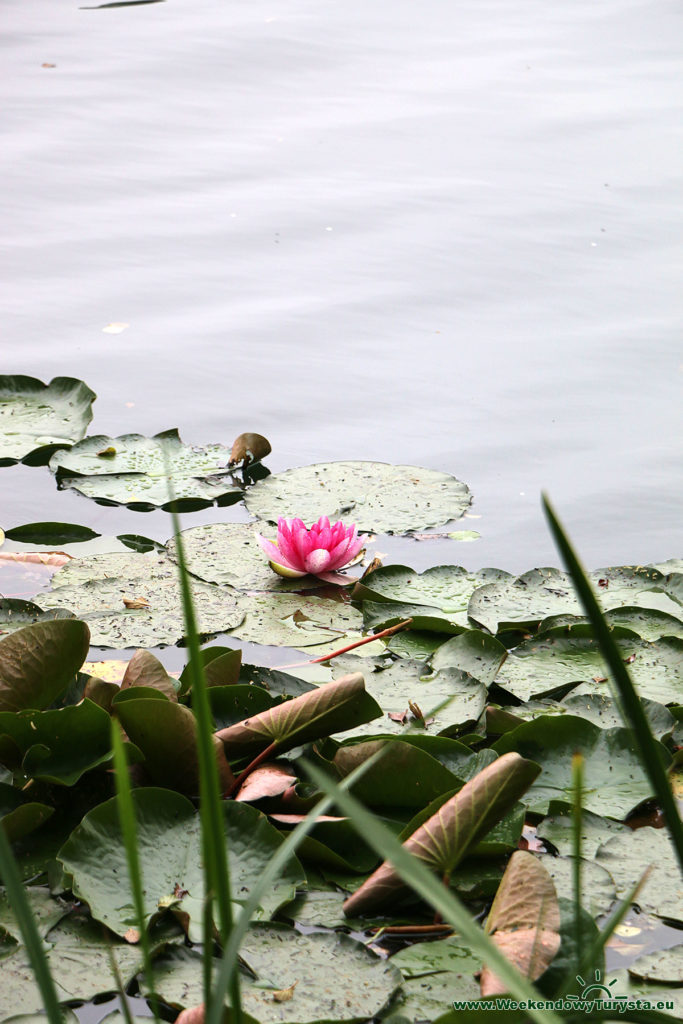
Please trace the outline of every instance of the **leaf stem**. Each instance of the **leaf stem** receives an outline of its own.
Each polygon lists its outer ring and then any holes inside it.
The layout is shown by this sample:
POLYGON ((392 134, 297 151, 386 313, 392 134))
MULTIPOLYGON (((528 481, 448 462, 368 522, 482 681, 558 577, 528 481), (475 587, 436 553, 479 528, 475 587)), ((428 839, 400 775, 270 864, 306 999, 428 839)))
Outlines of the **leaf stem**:
POLYGON ((237 777, 224 795, 226 797, 232 797, 236 796, 247 777, 259 766, 270 757, 274 755, 277 749, 277 743, 275 740, 258 755, 250 763, 237 777))
POLYGON ((343 648, 324 656, 308 661, 301 662, 288 665, 275 666, 275 670, 285 671, 290 669, 327 662, 336 657, 376 640, 385 638, 405 629, 409 628, 412 624, 412 617, 405 620, 378 633, 370 635, 343 648))

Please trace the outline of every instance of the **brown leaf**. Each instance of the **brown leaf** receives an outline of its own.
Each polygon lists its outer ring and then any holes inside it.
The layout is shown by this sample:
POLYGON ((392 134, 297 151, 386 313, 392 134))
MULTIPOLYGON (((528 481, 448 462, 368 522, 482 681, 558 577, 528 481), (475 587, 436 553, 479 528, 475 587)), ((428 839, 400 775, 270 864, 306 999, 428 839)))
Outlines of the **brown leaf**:
POLYGON ((596 683, 603 683, 607 681, 607 677, 597 676, 591 678, 596 683))
POLYGON ((139 598, 123 597, 123 602, 126 608, 131 610, 150 608, 149 603, 146 598, 139 598))
POLYGON ((138 650, 133 656, 127 666, 121 684, 121 690, 136 686, 150 687, 163 693, 169 700, 177 702, 176 690, 163 665, 156 657, 146 650, 138 650))
MULTIPOLYGON (((517 967, 522 974, 533 981, 543 974, 558 952, 560 944, 560 935, 553 931, 532 928, 506 932, 498 932, 491 938, 506 958, 517 967)), ((508 992, 508 986, 497 977, 486 965, 480 975, 480 987, 482 999, 508 992)))
POLYGON ((74 557, 64 552, 53 551, 51 552, 0 552, 0 559, 2 560, 23 563, 33 563, 57 567, 61 567, 74 557))
POLYGON ((256 801, 265 797, 273 797, 278 796, 285 792, 289 787, 297 782, 297 778, 286 768, 274 762, 268 762, 255 769, 242 785, 235 799, 244 802, 256 801))
POLYGON ((392 720, 398 722, 403 726, 406 722, 408 717, 409 711, 407 710, 402 712, 389 712, 387 716, 392 720))
POLYGON ((139 942, 141 937, 141 934, 139 930, 133 927, 131 927, 123 936, 128 943, 135 944, 139 942))
POLYGON ((299 981, 297 980, 287 989, 273 991, 272 994, 273 1001, 280 1003, 288 1002, 293 998, 294 990, 299 981))

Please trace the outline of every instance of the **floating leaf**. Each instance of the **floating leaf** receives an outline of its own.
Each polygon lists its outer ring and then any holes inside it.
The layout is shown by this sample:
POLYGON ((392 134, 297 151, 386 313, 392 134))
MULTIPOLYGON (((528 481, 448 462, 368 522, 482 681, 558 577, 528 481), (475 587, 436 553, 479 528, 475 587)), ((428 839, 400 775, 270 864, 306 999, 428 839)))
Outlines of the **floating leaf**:
POLYGON ((646 868, 651 867, 650 873, 637 897, 637 903, 641 910, 661 918, 683 923, 683 883, 671 840, 666 830, 646 826, 633 831, 619 834, 608 840, 600 847, 596 856, 597 863, 606 868, 614 880, 619 898, 623 899, 646 868))
MULTIPOLYGON (((504 580, 481 587, 472 596, 467 610, 470 618, 493 633, 510 628, 534 628, 547 617, 560 614, 582 615, 583 609, 576 595, 569 575, 555 568, 532 569, 516 579, 504 580)), ((632 567, 626 566, 596 570, 588 575, 596 590, 601 604, 605 610, 626 605, 653 608, 677 616, 681 610, 675 599, 672 579, 652 567, 632 567)))
MULTIPOLYGON (((466 854, 511 807, 528 788, 539 773, 538 766, 514 753, 498 759, 478 774, 448 801, 403 844, 406 849, 439 873, 449 876, 466 854)), ((390 863, 386 862, 344 903, 344 912, 348 915, 364 913, 394 897, 405 885, 390 863)))
POLYGON ((101 535, 88 528, 74 524, 56 522, 39 522, 22 525, 5 531, 5 536, 10 540, 39 545, 58 545, 83 542, 99 537, 101 535))
POLYGON ((54 621, 55 619, 74 618, 74 614, 66 609, 52 609, 48 611, 44 611, 36 604, 32 602, 14 598, 1 598, 0 603, 0 638, 20 628, 41 621, 54 621))
POLYGON ((289 470, 257 482, 250 490, 245 498, 248 510, 257 517, 275 523, 281 515, 286 518, 298 517, 308 524, 326 514, 330 519, 356 523, 360 530, 388 533, 403 533, 439 525, 462 516, 472 500, 467 486, 448 474, 417 467, 392 465, 383 463, 346 461, 320 464, 289 470))
MULTIPOLYGON (((653 641, 665 636, 683 638, 683 622, 680 617, 650 608, 634 607, 618 607, 606 612, 605 619, 612 626, 618 626, 636 633, 644 640, 653 641)), ((580 624, 588 624, 589 620, 585 616, 563 615, 555 615, 543 620, 539 627, 539 633, 543 633, 557 626, 574 626, 580 624)))
POLYGON ((481 969, 481 960, 473 954, 472 950, 462 944, 462 939, 455 936, 445 940, 416 943, 400 950, 391 959, 391 963, 400 969, 404 977, 403 990, 393 1007, 395 1015, 387 1019, 398 1024, 402 1021, 414 1022, 435 1021, 454 1000, 476 999, 479 994, 479 986, 474 976, 481 969))
MULTIPOLYGON (((243 621, 227 632, 246 642, 275 646, 285 646, 297 649, 315 646, 317 655, 334 651, 345 642, 350 643, 361 638, 362 619, 360 613, 343 601, 295 595, 270 593, 262 594, 239 595, 239 607, 244 615, 243 621)), ((381 641, 377 641, 374 650, 383 646, 381 641)), ((373 653, 364 648, 368 655, 373 653)))
POLYGON ((629 968, 630 975, 636 979, 656 982, 662 984, 683 985, 683 943, 668 949, 645 954, 637 959, 629 968))
POLYGON ((55 377, 48 386, 36 378, 18 375, 0 375, 0 466, 12 465, 20 461, 33 465, 45 465, 56 449, 68 447, 83 437, 92 418, 92 404, 96 396, 82 381, 67 377, 55 377))
MULTIPOLYGON (((496 683, 521 700, 548 695, 563 688, 569 690, 581 682, 589 683, 594 693, 611 695, 607 679, 608 672, 592 627, 581 624, 573 627, 557 627, 521 643, 507 658, 496 678, 496 683)), ((614 627, 612 634, 624 661, 628 660, 630 674, 640 696, 666 703, 680 703, 683 699, 683 640, 673 637, 664 637, 651 643, 643 640, 621 627, 614 627)))
POLYGON ((27 708, 45 708, 64 691, 83 663, 88 653, 90 634, 86 623, 73 619, 61 619, 52 621, 39 622, 22 628, 0 640, 0 711, 15 711, 27 708))
POLYGON ((484 569, 478 572, 471 572, 459 566, 437 566, 420 573, 406 566, 393 565, 377 569, 364 577, 354 590, 353 595, 355 600, 389 601, 407 605, 425 605, 425 614, 433 614, 440 612, 447 622, 454 623, 466 629, 470 625, 467 615, 467 608, 473 593, 481 586, 511 579, 510 574, 498 569, 484 569))
MULTIPOLYGON (((198 578, 206 582, 232 586, 242 590, 295 591, 321 587, 321 581, 311 575, 292 580, 287 580, 273 572, 256 539, 255 524, 231 523, 215 523, 188 529, 181 532, 183 547, 189 571, 198 578)), ((176 560, 176 539, 171 539, 166 548, 171 559, 176 560)))
POLYGON ((128 662, 121 683, 121 690, 125 690, 131 687, 150 687, 158 690, 172 701, 177 701, 177 692, 179 684, 169 676, 161 662, 149 652, 144 650, 138 650, 128 662))
MULTIPOLYGON (((585 857, 594 858, 600 846, 614 835, 631 835, 631 829, 627 826, 583 809, 581 819, 581 848, 585 857)), ((538 825, 537 831, 538 837, 549 842, 564 856, 570 856, 573 850, 574 836, 574 824, 572 818, 566 813, 555 813, 552 803, 549 809, 550 815, 538 825)))
POLYGON ((440 646, 431 659, 431 665, 434 672, 440 673, 447 669, 454 669, 467 673, 488 686, 495 680, 501 666, 507 657, 507 650, 498 640, 479 630, 469 630, 459 636, 453 638, 440 646))
MULTIPOLYGON (((144 883, 145 919, 147 923, 164 907, 170 907, 183 923, 189 922, 192 941, 201 941, 204 892, 204 875, 199 816, 187 798, 170 790, 149 787, 131 791, 135 809, 141 868, 144 883)), ((122 936, 136 923, 129 882, 126 853, 114 798, 100 805, 86 815, 58 854, 64 869, 73 875, 73 893, 87 901, 93 917, 122 936)), ((255 808, 243 803, 225 802, 223 807, 232 889, 236 903, 243 904, 283 838, 255 808)), ((263 896, 257 917, 266 918, 291 899, 304 876, 297 860, 293 858, 263 896)))
MULTIPOLYGON (((567 714, 561 717, 543 716, 522 725, 502 737, 493 747, 500 755, 513 750, 539 763, 544 771, 531 788, 528 802, 532 812, 546 814, 550 800, 561 800, 568 806, 572 804, 571 760, 577 750, 581 750, 585 760, 584 775, 583 806, 594 813, 622 819, 641 801, 651 796, 651 787, 640 761, 633 733, 625 728, 603 730, 589 722, 567 714)), ((668 763, 670 756, 661 743, 657 745, 664 764, 668 763)))
MULTIPOLYGON (((192 796, 199 795, 199 765, 197 749, 197 726, 195 716, 188 708, 173 702, 144 699, 135 699, 120 701, 115 698, 114 709, 127 735, 145 756, 144 766, 154 784, 167 787, 192 796)), ((224 793, 234 780, 225 756, 223 745, 214 737, 216 762, 221 789, 224 793)))
MULTIPOLYGON (((35 600, 44 608, 67 607, 78 611, 79 616, 89 622, 92 645, 120 649, 133 646, 146 647, 179 642, 185 635, 184 617, 178 585, 177 566, 158 554, 125 554, 113 553, 74 559, 53 577, 51 591, 36 596, 35 600), (149 608, 126 609, 122 599, 132 593, 148 601, 149 608)), ((193 581, 192 589, 200 635, 210 635, 235 626, 242 618, 235 591, 193 581)))
POLYGON ((219 731, 217 735, 227 748, 228 756, 233 759, 248 752, 274 745, 278 751, 283 751, 305 742, 356 726, 381 714, 381 709, 366 692, 363 676, 356 672, 334 682, 324 684, 316 689, 261 713, 233 726, 219 731))
POLYGON ((108 761, 110 757, 110 718, 104 710, 89 700, 83 700, 79 704, 48 711, 25 710, 18 713, 0 712, 0 738, 9 737, 22 760, 13 766, 8 756, 0 751, 0 757, 6 763, 37 779, 69 786, 74 785, 85 772, 108 761))
MULTIPOLYGON (((581 858, 581 903, 593 918, 600 918, 607 914, 616 900, 616 891, 614 881, 606 869, 591 859, 581 858)), ((550 856, 546 854, 528 854, 540 859, 545 870, 551 878, 558 896, 569 900, 573 899, 574 871, 574 860, 572 856, 550 856)))
POLYGON ((372 807, 415 808, 422 807, 443 793, 458 788, 462 780, 432 755, 409 742, 379 739, 341 746, 334 757, 333 765, 343 778, 381 749, 385 750, 383 757, 373 765, 356 781, 351 790, 357 798, 372 807))
POLYGON ((9 785, 0 782, 0 825, 4 830, 8 839, 13 842, 28 834, 41 825, 54 813, 54 808, 42 803, 26 799, 20 791, 9 785))
MULTIPOLYGON (((310 1024, 321 1022, 354 1022, 377 1017, 400 987, 401 975, 391 962, 377 957, 361 943, 342 934, 317 933, 306 935, 284 925, 271 924, 251 926, 240 948, 240 955, 251 975, 242 977, 240 985, 243 1010, 253 1020, 265 1024, 310 1024), (274 1002, 273 993, 287 988, 300 978, 290 1002, 274 1002)), ((155 991, 173 1008, 196 1005, 202 1002, 202 958, 196 951, 174 950, 154 963, 155 991)), ((143 980, 140 988, 148 992, 143 980)), ((214 973, 220 962, 214 961, 214 973)))
POLYGON ((210 445, 200 448, 183 445, 176 429, 172 429, 148 438, 134 433, 115 438, 100 435, 89 437, 66 452, 57 453, 50 461, 50 470, 56 474, 60 487, 70 487, 102 504, 123 505, 136 510, 147 511, 158 507, 169 509, 172 504, 169 486, 173 489, 177 510, 192 511, 207 507, 216 502, 222 505, 234 503, 243 495, 226 468, 230 450, 220 445, 210 445), (115 454, 104 459, 98 457, 99 452, 109 447, 115 448, 115 454), (170 482, 167 474, 166 459, 171 471, 170 482))
POLYGON ((230 455, 229 466, 241 464, 249 465, 262 460, 272 451, 270 443, 264 436, 257 433, 247 432, 239 435, 233 443, 230 455))

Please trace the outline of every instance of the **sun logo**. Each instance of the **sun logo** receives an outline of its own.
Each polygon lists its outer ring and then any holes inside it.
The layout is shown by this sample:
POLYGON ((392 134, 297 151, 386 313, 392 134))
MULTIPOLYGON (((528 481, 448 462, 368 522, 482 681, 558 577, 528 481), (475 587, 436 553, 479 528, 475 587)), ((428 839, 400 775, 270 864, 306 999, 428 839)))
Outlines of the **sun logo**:
MULTIPOLYGON (((569 995, 568 999, 585 1001, 598 998, 602 1000, 606 997, 609 999, 615 998, 611 992, 611 987, 617 983, 617 979, 613 979, 609 984, 609 986, 602 983, 602 975, 600 969, 595 969, 592 982, 587 983, 581 975, 576 976, 577 983, 583 987, 580 995, 569 995)), ((627 998, 623 996, 617 998, 627 998)))

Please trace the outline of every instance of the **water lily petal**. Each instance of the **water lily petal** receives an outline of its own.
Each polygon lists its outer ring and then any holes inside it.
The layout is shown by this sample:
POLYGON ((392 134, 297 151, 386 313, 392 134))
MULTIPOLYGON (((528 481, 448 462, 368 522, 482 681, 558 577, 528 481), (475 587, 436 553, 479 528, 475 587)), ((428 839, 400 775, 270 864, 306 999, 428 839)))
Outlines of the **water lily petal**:
POLYGON ((358 582, 357 577, 350 577, 335 571, 317 573, 317 578, 327 583, 336 585, 347 586, 358 582))
POLYGON ((278 526, 278 535, 277 546, 289 563, 290 565, 303 570, 303 566, 300 562, 299 554, 292 538, 291 530, 286 520, 280 518, 278 526))
POLYGON ((300 569, 296 564, 292 564, 286 556, 281 552, 276 544, 257 533, 255 534, 258 544, 271 561, 286 568, 294 570, 300 569))
POLYGON ((323 548, 314 548, 306 557, 304 563, 305 567, 309 573, 316 575, 327 570, 330 565, 330 552, 323 548))

